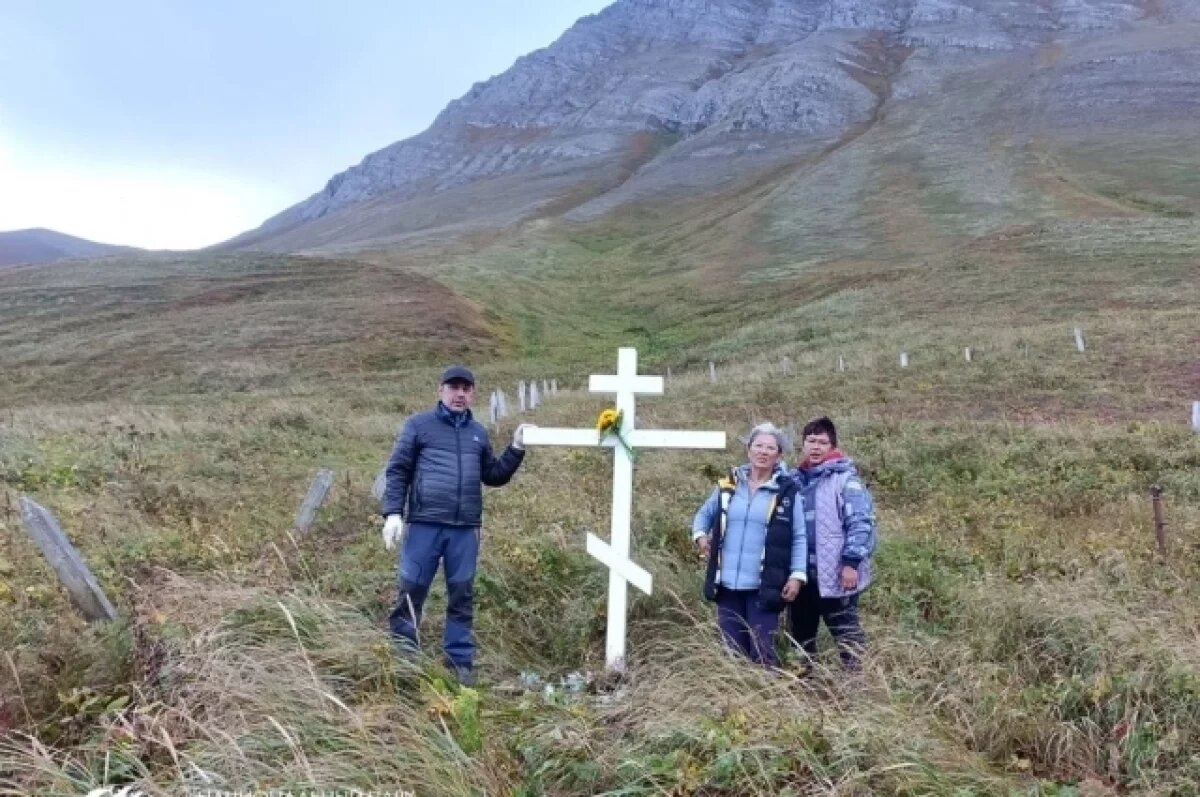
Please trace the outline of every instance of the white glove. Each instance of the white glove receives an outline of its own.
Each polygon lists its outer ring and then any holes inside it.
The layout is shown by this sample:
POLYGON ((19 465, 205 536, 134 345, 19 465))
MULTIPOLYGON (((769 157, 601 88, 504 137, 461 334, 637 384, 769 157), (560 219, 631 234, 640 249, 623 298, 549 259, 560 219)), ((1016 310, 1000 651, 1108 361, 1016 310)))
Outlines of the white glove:
POLYGON ((402 542, 405 529, 403 520, 399 514, 393 514, 387 516, 382 532, 383 541, 386 548, 389 552, 402 542))
POLYGON ((527 428, 537 428, 537 424, 527 423, 522 423, 515 430, 513 438, 513 447, 519 450, 524 450, 523 436, 524 432, 527 428))

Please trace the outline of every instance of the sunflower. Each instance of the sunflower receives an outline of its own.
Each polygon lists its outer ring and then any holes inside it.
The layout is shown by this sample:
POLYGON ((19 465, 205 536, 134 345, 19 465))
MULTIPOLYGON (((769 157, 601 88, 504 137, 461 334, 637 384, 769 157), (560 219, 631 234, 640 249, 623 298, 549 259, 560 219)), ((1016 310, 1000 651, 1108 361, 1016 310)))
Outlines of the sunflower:
POLYGON ((636 459, 634 452, 621 434, 621 429, 623 421, 623 412, 615 408, 606 408, 599 413, 596 423, 597 433, 602 441, 608 435, 614 435, 632 462, 636 459))
POLYGON ((606 408, 599 414, 596 424, 597 432, 602 435, 612 430, 614 427, 619 429, 623 419, 623 413, 613 408, 606 408))

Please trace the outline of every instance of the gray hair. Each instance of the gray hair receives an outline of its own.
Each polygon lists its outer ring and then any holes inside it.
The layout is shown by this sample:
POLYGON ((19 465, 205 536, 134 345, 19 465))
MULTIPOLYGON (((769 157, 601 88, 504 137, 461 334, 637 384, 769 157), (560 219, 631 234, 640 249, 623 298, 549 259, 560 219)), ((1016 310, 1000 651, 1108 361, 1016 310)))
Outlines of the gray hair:
POLYGON ((752 428, 745 440, 747 448, 753 445, 756 438, 763 435, 769 435, 773 437, 781 454, 785 452, 789 447, 787 437, 783 431, 770 422, 765 422, 757 425, 752 428))

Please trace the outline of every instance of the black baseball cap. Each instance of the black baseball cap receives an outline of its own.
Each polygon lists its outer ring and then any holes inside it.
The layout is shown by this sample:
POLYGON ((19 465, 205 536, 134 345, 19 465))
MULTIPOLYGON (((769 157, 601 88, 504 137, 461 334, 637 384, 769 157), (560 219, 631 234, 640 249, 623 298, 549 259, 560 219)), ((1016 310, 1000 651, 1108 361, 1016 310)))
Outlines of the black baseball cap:
POLYGON ((464 381, 472 385, 476 383, 471 371, 463 365, 454 365, 447 368, 442 375, 441 384, 456 380, 464 381))

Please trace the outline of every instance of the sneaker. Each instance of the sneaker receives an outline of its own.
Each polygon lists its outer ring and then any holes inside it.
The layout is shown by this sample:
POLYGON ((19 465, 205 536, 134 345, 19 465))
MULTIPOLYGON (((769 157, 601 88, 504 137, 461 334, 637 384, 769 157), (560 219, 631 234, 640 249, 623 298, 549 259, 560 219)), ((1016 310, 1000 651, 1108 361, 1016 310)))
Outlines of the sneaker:
POLYGON ((452 668, 452 673, 460 686, 468 687, 472 687, 476 686, 477 680, 474 672, 471 668, 465 667, 459 667, 457 666, 452 668))
POLYGON ((844 670, 849 673, 858 673, 862 671, 863 667, 863 651, 858 650, 856 651, 841 651, 840 657, 844 670))

